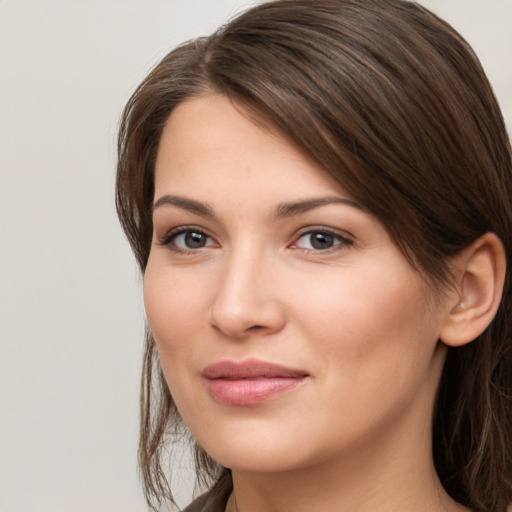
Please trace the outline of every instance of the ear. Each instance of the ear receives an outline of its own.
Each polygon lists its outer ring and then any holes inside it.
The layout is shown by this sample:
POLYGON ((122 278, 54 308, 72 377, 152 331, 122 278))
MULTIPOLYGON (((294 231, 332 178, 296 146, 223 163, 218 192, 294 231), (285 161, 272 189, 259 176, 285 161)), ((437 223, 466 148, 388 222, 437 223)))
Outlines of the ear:
POLYGON ((454 258, 454 270, 456 293, 448 306, 448 313, 442 326, 440 340, 449 346, 461 346, 474 340, 486 329, 493 319, 498 309, 501 299, 504 284, 506 269, 506 260, 504 247, 498 236, 493 233, 486 233, 454 258))

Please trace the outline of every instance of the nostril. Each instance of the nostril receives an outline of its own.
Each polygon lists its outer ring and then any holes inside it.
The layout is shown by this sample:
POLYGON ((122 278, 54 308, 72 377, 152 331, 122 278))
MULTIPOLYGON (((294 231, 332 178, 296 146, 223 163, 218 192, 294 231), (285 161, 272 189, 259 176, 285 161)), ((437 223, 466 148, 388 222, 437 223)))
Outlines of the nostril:
POLYGON ((260 331, 264 329, 265 329, 265 327, 261 325, 257 325, 249 327, 248 331, 260 331))

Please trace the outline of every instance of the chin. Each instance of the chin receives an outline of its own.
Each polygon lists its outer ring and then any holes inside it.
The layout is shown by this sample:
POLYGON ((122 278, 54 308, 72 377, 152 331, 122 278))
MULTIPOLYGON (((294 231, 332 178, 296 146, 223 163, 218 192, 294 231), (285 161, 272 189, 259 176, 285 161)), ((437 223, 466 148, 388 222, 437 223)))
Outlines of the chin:
MULTIPOLYGON (((214 460, 224 467, 243 472, 260 473, 281 473, 295 471, 307 468, 326 461, 333 456, 336 451, 335 447, 327 440, 319 445, 311 442, 303 442, 299 440, 311 439, 311 435, 290 435, 290 428, 281 428, 269 425, 265 425, 261 422, 256 421, 233 428, 222 428, 216 432, 212 430, 205 436, 197 438, 200 445, 214 460)), ((295 434, 299 429, 295 428, 295 434)))
POLYGON ((249 449, 234 447, 228 448, 224 450, 220 449, 213 449, 211 455, 213 459, 223 466, 235 471, 255 473, 275 473, 291 471, 307 464, 295 456, 292 460, 288 451, 284 453, 277 450, 270 450, 265 447, 253 445, 249 449))
POLYGON ((257 421, 249 424, 227 427, 220 427, 217 431, 213 428, 207 432, 192 432, 199 445, 217 462, 223 466, 235 470, 253 472, 278 472, 290 470, 299 465, 304 456, 297 448, 289 435, 285 436, 276 428, 266 428, 257 421))

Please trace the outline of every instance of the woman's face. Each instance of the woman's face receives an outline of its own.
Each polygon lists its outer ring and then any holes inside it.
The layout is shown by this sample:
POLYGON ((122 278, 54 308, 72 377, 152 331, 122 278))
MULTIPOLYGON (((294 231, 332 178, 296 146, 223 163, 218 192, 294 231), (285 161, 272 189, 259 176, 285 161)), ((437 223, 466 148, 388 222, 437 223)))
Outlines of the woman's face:
POLYGON ((157 158, 155 180, 154 236, 144 282, 145 305, 167 382, 180 413, 200 445, 223 466, 246 471, 287 471, 357 454, 400 449, 411 455, 415 446, 428 451, 432 407, 444 357, 438 338, 447 306, 427 295, 424 283, 387 234, 381 223, 351 199, 339 184, 278 130, 253 124, 227 97, 212 94, 184 102, 173 112, 164 130, 157 158))

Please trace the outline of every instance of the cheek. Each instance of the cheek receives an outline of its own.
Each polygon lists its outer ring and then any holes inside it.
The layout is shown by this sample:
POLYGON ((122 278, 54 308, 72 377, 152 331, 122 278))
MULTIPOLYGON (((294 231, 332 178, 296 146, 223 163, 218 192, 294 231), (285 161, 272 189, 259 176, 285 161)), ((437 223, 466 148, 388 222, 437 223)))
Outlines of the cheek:
POLYGON ((362 435, 388 419, 397 417, 414 403, 427 409, 427 402, 423 397, 432 394, 438 376, 430 377, 433 358, 437 344, 436 324, 429 312, 428 304, 420 284, 416 287, 406 274, 401 278, 395 274, 393 279, 381 278, 375 281, 371 273, 364 273, 368 279, 345 278, 343 287, 330 288, 326 282, 322 293, 317 293, 301 306, 302 313, 298 318, 300 331, 307 336, 309 353, 318 371, 318 381, 322 383, 321 390, 315 399, 305 404, 311 417, 317 416, 329 434, 338 440, 349 439, 355 430, 362 435))
POLYGON ((163 363, 181 357, 182 352, 191 348, 192 344, 187 342, 198 325, 198 320, 206 309, 205 302, 204 284, 199 285, 197 280, 188 278, 173 270, 153 264, 150 259, 144 276, 144 300, 147 317, 156 342, 163 363))
POLYGON ((427 298, 419 277, 406 268, 401 272, 389 272, 389 265, 386 272, 378 267, 368 268, 361 272, 346 272, 337 286, 332 285, 333 281, 322 283, 304 298, 297 315, 301 330, 308 333, 308 339, 317 340, 317 353, 321 355, 330 369, 336 364, 348 379, 358 382, 382 380, 389 378, 390 372, 397 372, 396 379, 409 377, 416 371, 427 366, 437 342, 437 326, 428 306, 427 298))
POLYGON ((187 404, 194 403, 193 398, 187 395, 193 387, 194 374, 189 371, 197 357, 197 352, 201 349, 193 341, 199 324, 198 319, 203 307, 200 299, 201 295, 197 285, 193 279, 184 283, 179 273, 165 267, 153 265, 150 259, 145 273, 144 282, 144 299, 147 318, 155 340, 163 372, 174 401, 181 413, 187 411, 187 404))

